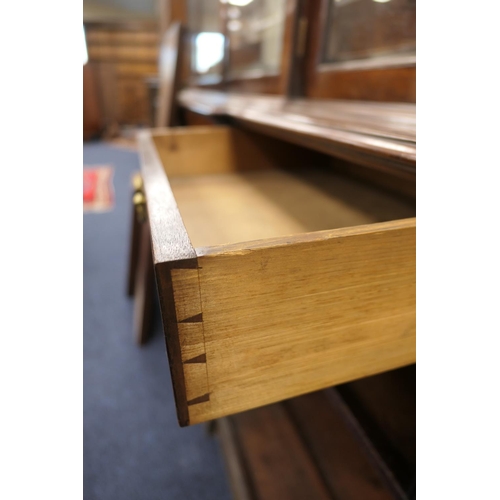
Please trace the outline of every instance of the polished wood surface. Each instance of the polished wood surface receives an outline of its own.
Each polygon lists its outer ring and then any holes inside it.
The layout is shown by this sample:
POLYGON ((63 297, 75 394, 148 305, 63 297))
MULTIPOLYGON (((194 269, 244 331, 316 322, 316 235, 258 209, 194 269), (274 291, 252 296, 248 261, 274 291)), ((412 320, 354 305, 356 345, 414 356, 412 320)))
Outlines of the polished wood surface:
POLYGON ((308 88, 307 95, 313 98, 344 99, 411 103, 416 103, 416 69, 413 64, 408 67, 384 68, 360 68, 352 71, 335 69, 331 71, 325 70, 317 72, 314 76, 308 88))
MULTIPOLYGON (((400 483, 393 475, 392 464, 385 461, 376 445, 365 432, 360 422, 337 390, 331 388, 217 420, 215 429, 221 444, 234 498, 244 500, 273 500, 277 498, 327 498, 333 500, 406 500, 413 499, 411 488, 400 483)), ((391 406, 386 413, 388 418, 398 418, 397 412, 391 406)), ((359 381, 360 385, 369 384, 372 376, 359 381)))
POLYGON ((164 168, 151 136, 151 131, 140 131, 137 135, 141 165, 141 171, 144 183, 144 190, 147 202, 149 224, 151 228, 153 260, 155 264, 180 260, 186 260, 195 258, 196 254, 187 234, 168 180, 165 174, 164 168))
MULTIPOLYGON (((186 147, 184 164, 191 169, 176 178, 177 164, 166 156, 163 163, 155 147, 159 136, 144 131, 140 136, 143 174, 151 227, 156 273, 180 425, 197 423, 415 362, 415 219, 394 220, 413 215, 412 209, 378 192, 371 201, 369 192, 332 177, 330 188, 322 173, 316 178, 310 167, 303 165, 305 173, 289 176, 270 168, 275 159, 269 158, 263 170, 243 172, 228 171, 232 158, 219 146, 214 157, 213 146, 220 138, 223 127, 207 141, 211 128, 186 129, 185 136, 197 137, 196 148, 186 147), (238 242, 223 245, 228 238, 238 242), (251 222, 250 207, 256 222, 251 222), (165 172, 171 175, 171 186, 165 172)), ((163 133, 175 152, 184 149, 179 128, 173 133, 165 128, 163 133)))
MULTIPOLYGON (((406 499, 403 489, 391 475, 391 471, 383 460, 375 446, 365 436, 362 428, 335 388, 324 390, 285 401, 284 405, 308 446, 309 451, 334 499, 368 499, 373 500, 406 499)), ((359 382, 362 384, 373 377, 366 377, 359 382)))
POLYGON ((281 97, 227 93, 197 89, 186 89, 179 93, 180 105, 203 115, 230 117, 242 124, 264 133, 370 168, 382 168, 387 171, 396 170, 406 173, 410 181, 415 182, 416 150, 416 112, 415 105, 402 103, 389 103, 309 100, 305 99, 288 99, 281 97))
POLYGON ((262 499, 277 499, 302 500, 308 498, 320 500, 329 500, 331 497, 312 458, 309 454, 286 411, 281 405, 272 405, 257 410, 243 413, 231 421, 243 452, 255 498, 262 499))
POLYGON ((335 100, 289 99, 283 97, 254 94, 229 93, 196 89, 185 89, 179 93, 179 102, 188 109, 207 115, 228 115, 237 118, 251 119, 252 116, 265 115, 277 116, 299 126, 301 122, 308 122, 316 126, 353 132, 389 139, 396 139, 412 143, 416 142, 416 110, 414 105, 402 103, 385 103, 335 100))
POLYGON ((187 109, 180 109, 181 117, 181 123, 187 126, 209 126, 217 124, 216 118, 196 113, 187 109))
POLYGON ((227 417, 213 421, 214 426, 220 442, 232 493, 235 500, 253 500, 255 497, 248 470, 247 471, 241 447, 235 434, 234 427, 230 419, 227 417))
MULTIPOLYGON (((345 14, 340 27, 328 30, 340 17, 326 15, 327 1, 288 1, 287 28, 279 72, 251 67, 260 55, 258 42, 252 40, 239 50, 226 46, 226 59, 218 67, 226 69, 218 84, 225 92, 208 92, 191 88, 179 93, 184 123, 230 123, 232 126, 194 127, 192 130, 160 129, 140 134, 143 175, 150 213, 152 251, 179 422, 182 426, 222 418, 218 424, 235 498, 250 499, 299 498, 361 499, 384 500, 414 498, 414 394, 399 375, 415 362, 415 237, 416 229, 414 202, 387 193, 391 191, 414 199, 416 176, 415 55, 399 48, 381 55, 387 40, 398 45, 396 22, 362 23, 364 8, 390 15, 404 0, 395 0, 390 6, 361 2, 336 2, 337 13, 345 14), (310 392, 336 385, 338 389, 310 392), (349 29, 360 22, 363 29, 349 29)), ((212 5, 224 12, 226 26, 234 17, 227 15, 231 4, 212 5)), ((403 30, 403 37, 412 38, 411 30, 403 30)))
POLYGON ((406 490, 410 489, 415 480, 416 458, 416 364, 404 368, 390 371, 371 377, 352 382, 338 387, 338 391, 363 429, 368 439, 372 442, 400 485, 402 489, 406 490))

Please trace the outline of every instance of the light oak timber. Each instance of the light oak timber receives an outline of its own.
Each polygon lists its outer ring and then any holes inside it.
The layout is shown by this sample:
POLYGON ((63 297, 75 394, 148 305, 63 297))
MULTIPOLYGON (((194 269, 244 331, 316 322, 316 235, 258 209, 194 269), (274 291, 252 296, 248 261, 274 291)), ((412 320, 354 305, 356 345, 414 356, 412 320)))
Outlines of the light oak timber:
POLYGON ((190 414, 191 423, 219 417, 406 365, 415 361, 415 220, 405 220, 316 233, 303 238, 298 236, 249 245, 243 244, 198 252, 199 277, 210 400, 190 414))
POLYGON ((187 134, 185 128, 155 129, 152 137, 162 162, 169 176, 178 176, 237 170, 236 153, 229 143, 234 132, 226 126, 190 127, 187 134))
POLYGON ((376 190, 327 171, 314 168, 306 164, 307 168, 300 170, 271 168, 262 170, 173 177, 170 182, 176 201, 191 242, 195 248, 242 242, 351 226, 411 217, 415 215, 413 207, 385 195, 376 190))
POLYGON ((267 137, 247 131, 242 131, 232 127, 220 126, 205 126, 158 128, 151 131, 151 136, 166 173, 170 178, 198 174, 208 174, 268 169, 281 165, 299 166, 312 161, 321 161, 317 153, 296 145, 292 145, 267 137))
POLYGON ((196 424, 415 362, 415 221, 412 210, 383 194, 376 195, 332 176, 329 184, 322 175, 314 182, 315 169, 306 177, 272 168, 281 164, 241 130, 236 134, 241 142, 256 148, 265 168, 252 170, 252 162, 243 162, 239 172, 231 157, 233 132, 203 128, 182 133, 177 129, 139 135, 144 183, 151 229, 154 264, 180 425, 196 424), (176 159, 184 148, 186 171, 180 176, 176 159), (154 145, 174 140, 175 147, 163 151, 154 145), (240 200, 222 201, 234 188, 240 200), (245 223, 251 211, 260 223, 245 223), (203 224, 211 230, 202 235, 199 229, 203 224), (330 196, 321 196, 320 185, 330 196), (301 202, 306 214, 300 218, 301 202), (198 187, 190 193, 189 185, 198 187))

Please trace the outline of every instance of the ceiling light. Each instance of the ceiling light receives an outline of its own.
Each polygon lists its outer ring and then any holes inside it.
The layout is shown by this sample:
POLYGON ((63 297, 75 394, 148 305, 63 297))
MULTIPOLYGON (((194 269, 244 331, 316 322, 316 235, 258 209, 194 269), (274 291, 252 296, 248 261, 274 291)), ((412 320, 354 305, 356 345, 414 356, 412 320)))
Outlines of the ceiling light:
POLYGON ((226 0, 226 2, 232 5, 240 7, 243 7, 251 3, 254 0, 226 0))

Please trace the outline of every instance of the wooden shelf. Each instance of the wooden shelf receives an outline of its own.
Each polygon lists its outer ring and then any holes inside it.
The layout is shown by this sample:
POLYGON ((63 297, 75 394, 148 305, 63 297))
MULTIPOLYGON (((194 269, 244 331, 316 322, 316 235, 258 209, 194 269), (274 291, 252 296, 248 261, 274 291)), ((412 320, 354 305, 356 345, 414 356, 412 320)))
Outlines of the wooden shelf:
POLYGON ((218 117, 228 117, 246 126, 276 137, 334 156, 366 166, 391 168, 415 173, 416 160, 416 108, 414 104, 310 99, 288 99, 282 96, 277 96, 231 93, 190 88, 179 92, 178 101, 182 107, 203 115, 218 117))
POLYGON ((170 178, 170 184, 187 231, 194 247, 204 247, 292 235, 309 232, 348 227, 413 217, 415 213, 412 207, 379 191, 323 170, 310 167, 299 170, 270 169, 262 171, 176 177, 170 178))

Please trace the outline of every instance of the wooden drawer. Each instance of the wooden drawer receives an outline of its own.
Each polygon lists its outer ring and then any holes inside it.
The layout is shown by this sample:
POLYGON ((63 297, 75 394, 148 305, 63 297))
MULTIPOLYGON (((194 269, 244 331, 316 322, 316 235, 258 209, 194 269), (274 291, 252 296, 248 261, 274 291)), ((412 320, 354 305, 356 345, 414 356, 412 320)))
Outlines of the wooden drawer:
POLYGON ((415 207, 376 190, 318 167, 322 158, 307 150, 226 126, 159 129, 141 132, 139 139, 142 171, 152 238, 153 258, 179 421, 182 426, 199 423, 381 372, 415 362, 415 207))

